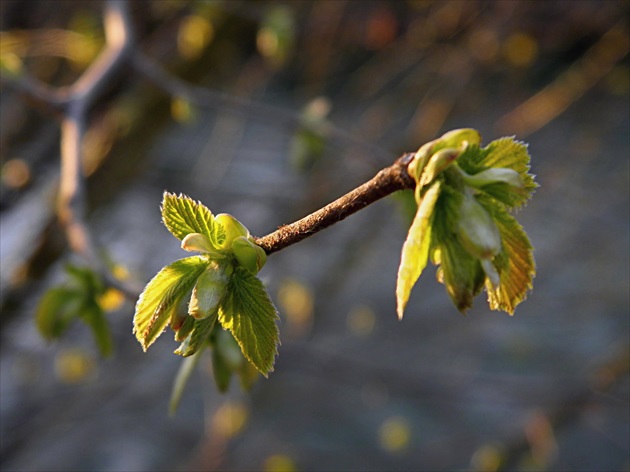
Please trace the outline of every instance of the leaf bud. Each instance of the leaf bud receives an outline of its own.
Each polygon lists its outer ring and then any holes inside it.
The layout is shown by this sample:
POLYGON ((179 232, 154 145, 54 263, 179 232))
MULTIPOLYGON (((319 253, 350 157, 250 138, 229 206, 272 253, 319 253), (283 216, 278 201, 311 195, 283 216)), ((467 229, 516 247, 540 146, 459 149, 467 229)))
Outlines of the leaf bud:
POLYGON ((487 185, 497 183, 504 183, 520 189, 524 188, 524 184, 519 173, 513 169, 505 168, 489 168, 485 170, 471 175, 460 169, 460 172, 465 183, 478 188, 487 185))
POLYGON ((467 192, 464 196, 460 210, 460 214, 459 221, 457 226, 459 239, 466 251, 474 257, 480 259, 491 259, 501 251, 501 237, 498 229, 492 218, 485 208, 478 202, 472 193, 467 192))
POLYGON ((198 233, 190 233, 183 238, 181 245, 182 249, 189 251, 195 251, 210 254, 217 258, 223 258, 224 256, 218 252, 214 247, 210 241, 205 235, 198 233))
POLYGON ((432 155, 427 164, 418 183, 420 187, 427 185, 432 182, 435 178, 455 161, 460 154, 460 150, 453 148, 445 148, 432 155))
POLYGON ((250 235, 248 230, 241 222, 231 215, 226 213, 222 213, 215 216, 215 222, 219 224, 224 228, 226 236, 224 243, 222 245, 222 249, 230 249, 233 241, 238 237, 241 236, 248 238, 250 235))
POLYGON ((266 261, 266 255, 264 250, 243 236, 238 236, 232 243, 232 250, 239 264, 251 272, 255 274, 263 267, 266 261))
POLYGON ((208 317, 214 313, 227 292, 227 286, 229 278, 225 273, 225 267, 215 263, 213 263, 200 275, 193 290, 189 305, 189 314, 197 319, 203 319, 208 317))
POLYGON ((477 130, 470 128, 463 128, 450 131, 446 133, 436 140, 436 144, 433 150, 437 150, 445 148, 461 148, 467 145, 479 145, 481 141, 481 135, 477 130))

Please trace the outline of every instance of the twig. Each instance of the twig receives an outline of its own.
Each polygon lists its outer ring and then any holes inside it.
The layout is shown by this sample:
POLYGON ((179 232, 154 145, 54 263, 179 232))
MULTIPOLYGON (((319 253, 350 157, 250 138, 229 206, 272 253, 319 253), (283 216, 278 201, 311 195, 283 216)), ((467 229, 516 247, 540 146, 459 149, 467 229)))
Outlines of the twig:
POLYGON ((96 251, 96 246, 86 222, 86 200, 84 179, 81 160, 83 139, 87 128, 88 114, 90 108, 113 76, 123 65, 133 45, 133 31, 126 0, 109 0, 105 6, 105 25, 106 47, 86 71, 67 89, 68 101, 64 118, 61 127, 61 175, 57 209, 60 220, 65 229, 69 245, 73 251, 83 256, 105 279, 107 283, 130 295, 136 295, 136 291, 127 287, 116 280, 111 274, 96 251))
POLYGON ((402 156, 392 165, 380 171, 370 180, 319 210, 291 224, 281 227, 275 232, 256 239, 256 243, 262 247, 268 255, 298 242, 320 231, 333 224, 342 220, 372 203, 399 190, 414 188, 415 182, 407 172, 407 167, 414 154, 409 153, 402 156))

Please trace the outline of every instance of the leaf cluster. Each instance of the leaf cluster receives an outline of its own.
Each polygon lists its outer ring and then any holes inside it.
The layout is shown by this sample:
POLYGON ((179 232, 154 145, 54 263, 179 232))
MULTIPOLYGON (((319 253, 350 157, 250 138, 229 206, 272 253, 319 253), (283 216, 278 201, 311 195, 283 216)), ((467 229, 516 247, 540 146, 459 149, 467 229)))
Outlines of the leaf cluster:
POLYGON ((134 333, 145 351, 169 325, 174 332, 175 340, 181 343, 174 353, 185 357, 196 356, 206 347, 212 347, 215 379, 219 388, 226 390, 233 372, 238 372, 244 385, 250 385, 258 372, 266 376, 272 371, 279 342, 279 334, 276 322, 278 314, 262 283, 256 276, 266 259, 264 251, 254 244, 249 232, 238 220, 227 214, 215 215, 206 207, 186 196, 165 192, 162 204, 162 220, 169 231, 180 240, 183 249, 201 253, 173 262, 165 267, 148 283, 137 302, 134 318, 134 333), (189 299, 187 310, 182 306, 185 299, 189 299))
POLYGON ((417 208, 402 250, 397 286, 398 316, 402 317, 412 289, 430 259, 438 267, 437 276, 460 311, 466 311, 472 304, 473 298, 486 288, 490 309, 507 311, 510 315, 532 287, 535 270, 532 245, 522 227, 509 212, 523 205, 531 196, 536 186, 532 175, 528 173, 530 157, 526 145, 511 138, 502 138, 480 148, 480 136, 475 130, 465 129, 450 132, 420 148, 409 166, 410 173, 416 181, 415 197, 417 208))

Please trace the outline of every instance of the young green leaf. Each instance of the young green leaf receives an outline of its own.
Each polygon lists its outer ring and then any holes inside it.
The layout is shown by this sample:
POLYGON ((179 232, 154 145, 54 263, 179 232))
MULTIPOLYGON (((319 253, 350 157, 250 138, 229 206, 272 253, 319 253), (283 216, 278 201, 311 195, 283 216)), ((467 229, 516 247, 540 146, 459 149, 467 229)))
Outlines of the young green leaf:
POLYGON ((431 222, 433 211, 441 189, 441 181, 436 181, 429 188, 422 198, 418 207, 416 215, 409 230, 407 238, 403 246, 398 274, 396 291, 397 299, 397 314, 401 320, 412 289, 427 263, 431 238, 431 222))
POLYGON ((473 177, 478 174, 491 168, 502 168, 511 169, 520 175, 520 186, 509 182, 499 180, 495 183, 485 185, 482 190, 509 207, 520 207, 529 199, 537 186, 532 175, 528 173, 530 166, 530 157, 527 149, 527 145, 512 138, 505 137, 493 141, 483 148, 472 147, 467 149, 459 158, 457 162, 460 168, 473 177))
POLYGON ((79 315, 83 298, 83 294, 72 288, 62 287, 56 287, 49 290, 45 293, 40 301, 36 311, 35 319, 37 327, 41 335, 47 339, 55 339, 62 335, 67 328, 70 322, 79 315))
POLYGON ((226 294, 229 278, 226 274, 225 265, 218 264, 213 260, 204 272, 198 278, 192 293, 188 311, 189 315, 197 319, 201 319, 206 318, 216 312, 218 305, 226 294))
POLYGON ((439 199, 436 205, 433 228, 433 256, 440 265, 438 272, 438 280, 445 285, 447 292, 458 309, 463 312, 471 307, 473 299, 482 289, 485 278, 485 274, 478 260, 465 250, 455 233, 460 217, 460 212, 464 197, 462 193, 449 185, 444 185, 439 199))
POLYGON ((186 357, 193 355, 208 343, 210 335, 217 319, 217 313, 216 311, 210 316, 199 320, 195 320, 192 330, 190 333, 174 353, 181 356, 186 357))
POLYGON ((182 299, 193 287, 197 279, 210 263, 207 259, 199 256, 194 256, 179 260, 163 268, 147 285, 138 300, 134 317, 134 327, 133 332, 145 351, 157 338, 169 322, 174 310, 182 299))
POLYGON ((277 311, 270 299, 262 282, 249 271, 241 266, 236 266, 231 278, 227 294, 219 309, 219 321, 224 328, 230 331, 238 343, 245 357, 265 376, 272 371, 279 341, 279 332, 276 323, 278 316, 277 311))
POLYGON ((499 230, 502 241, 502 250, 495 258, 493 262, 500 276, 500 284, 495 287, 488 280, 486 284, 489 306, 494 310, 502 310, 512 315, 517 305, 525 299, 528 291, 532 289, 533 281, 535 274, 535 264, 532 245, 521 225, 499 204, 486 197, 481 197, 480 201, 492 216, 499 230))
POLYGON ((199 202, 194 201, 189 197, 182 194, 178 196, 172 193, 165 192, 163 196, 163 200, 161 209, 163 222, 172 234, 182 241, 188 234, 195 233, 199 233, 207 237, 216 250, 223 244, 225 237, 225 232, 222 226, 215 223, 213 214, 208 208, 199 202))

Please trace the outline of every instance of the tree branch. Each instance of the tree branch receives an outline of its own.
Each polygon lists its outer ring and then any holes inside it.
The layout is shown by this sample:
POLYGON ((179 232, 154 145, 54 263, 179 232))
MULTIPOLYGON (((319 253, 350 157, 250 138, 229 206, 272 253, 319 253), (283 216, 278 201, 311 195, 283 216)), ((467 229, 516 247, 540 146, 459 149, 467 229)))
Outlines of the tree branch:
POLYGON ((300 241, 344 219, 374 202, 399 190, 415 188, 415 182, 412 177, 407 174, 407 167, 414 153, 407 153, 402 156, 392 165, 380 171, 370 180, 319 210, 291 224, 279 227, 277 231, 256 239, 256 243, 264 249, 267 254, 276 252, 300 241))

